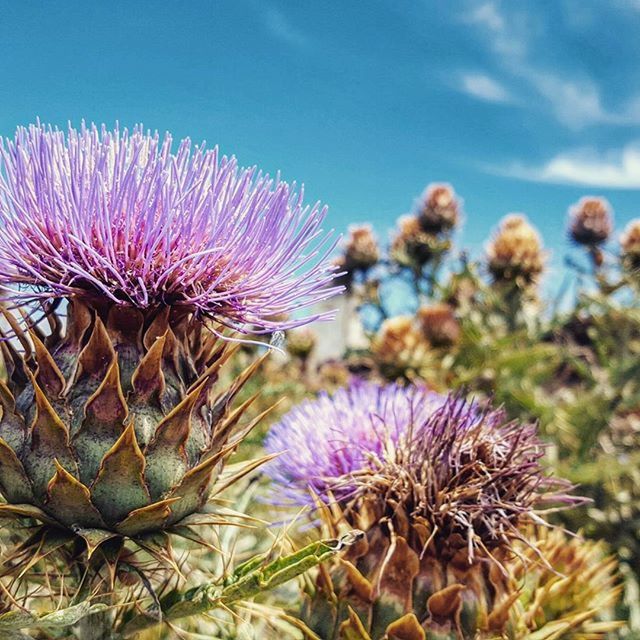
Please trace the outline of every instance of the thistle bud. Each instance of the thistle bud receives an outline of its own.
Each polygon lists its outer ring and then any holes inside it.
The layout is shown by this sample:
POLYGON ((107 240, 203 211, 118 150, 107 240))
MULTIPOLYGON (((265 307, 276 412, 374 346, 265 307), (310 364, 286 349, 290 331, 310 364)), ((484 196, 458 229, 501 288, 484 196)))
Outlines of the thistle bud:
POLYGON ((458 224, 460 216, 458 200, 452 187, 446 184, 431 184, 426 189, 421 199, 421 205, 418 214, 418 219, 422 227, 426 232, 437 234, 448 232, 458 224))
POLYGON ((487 266, 495 282, 502 283, 510 282, 520 286, 527 286, 536 282, 544 269, 545 254, 542 248, 539 234, 529 223, 524 215, 517 214, 510 214, 501 221, 499 228, 493 239, 487 247, 487 266))
POLYGON ((605 199, 596 197, 584 197, 569 209, 569 234, 574 243, 589 247, 595 247, 605 242, 612 233, 612 218, 611 207, 605 199))
POLYGON ((634 219, 628 223, 620 238, 621 252, 621 258, 623 266, 630 272, 634 272, 640 269, 640 219, 634 219))
POLYGON ((417 314, 421 330, 432 346, 437 347, 449 347, 455 344, 460 340, 461 331, 460 322, 456 319, 453 309, 450 305, 442 303, 428 306, 423 306, 418 310, 417 314))
POLYGON ((375 265, 378 261, 380 257, 380 252, 376 238, 370 225, 352 225, 349 229, 349 235, 345 244, 344 254, 345 266, 349 271, 358 270, 365 270, 375 265))

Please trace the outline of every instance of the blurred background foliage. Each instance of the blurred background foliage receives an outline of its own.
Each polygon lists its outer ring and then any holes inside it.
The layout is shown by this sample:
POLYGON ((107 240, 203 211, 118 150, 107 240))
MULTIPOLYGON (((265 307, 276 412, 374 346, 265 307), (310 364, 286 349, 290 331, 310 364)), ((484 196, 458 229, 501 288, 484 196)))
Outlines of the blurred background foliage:
MULTIPOLYGON (((449 185, 430 185, 413 215, 401 217, 387 247, 380 243, 369 226, 352 227, 338 257, 345 289, 336 323, 288 332, 284 354, 273 354, 247 392, 263 391, 253 410, 257 413, 281 397, 281 402, 241 450, 243 457, 255 454, 270 423, 303 398, 344 385, 353 375, 378 380, 415 382, 442 392, 463 388, 477 398, 503 405, 512 419, 535 420, 546 443, 548 470, 577 484, 577 493, 591 499, 586 505, 557 515, 558 522, 595 540, 601 540, 620 563, 625 586, 616 615, 627 622, 616 637, 640 638, 640 306, 637 293, 640 285, 640 221, 632 221, 622 235, 615 237, 609 204, 598 198, 584 198, 570 210, 567 232, 572 244, 558 297, 547 298, 544 277, 547 258, 542 239, 522 214, 505 216, 487 243, 483 255, 471 260, 465 251, 454 246, 453 234, 462 217, 458 197, 449 185)), ((259 347, 246 346, 246 358, 259 347)))

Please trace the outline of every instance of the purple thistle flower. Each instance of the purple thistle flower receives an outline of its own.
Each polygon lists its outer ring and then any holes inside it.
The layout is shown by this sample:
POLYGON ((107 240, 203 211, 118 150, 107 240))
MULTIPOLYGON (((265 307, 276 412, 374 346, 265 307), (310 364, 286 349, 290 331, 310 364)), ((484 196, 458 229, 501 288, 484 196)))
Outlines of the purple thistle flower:
POLYGON ((338 499, 352 494, 355 484, 352 475, 372 466, 373 461, 393 456, 393 450, 401 441, 407 438, 413 426, 422 424, 446 399, 422 387, 403 387, 394 384, 385 386, 356 379, 348 388, 339 389, 332 396, 322 391, 317 399, 304 401, 287 413, 280 422, 272 426, 265 442, 268 453, 284 453, 267 466, 267 472, 278 486, 278 495, 284 497, 283 503, 298 505, 314 505, 315 496, 327 500, 329 491, 338 499))
POLYGON ((457 395, 444 397, 416 387, 381 386, 359 383, 330 397, 324 394, 317 401, 308 401, 293 409, 272 430, 266 443, 269 452, 286 451, 271 466, 269 473, 277 486, 276 492, 296 504, 312 504, 312 492, 324 501, 337 500, 353 526, 365 529, 386 518, 395 518, 400 508, 408 521, 432 531, 443 546, 464 546, 472 558, 477 547, 488 549, 521 537, 518 529, 526 522, 543 523, 537 511, 546 504, 569 505, 582 501, 565 493, 572 487, 564 481, 546 476, 542 470, 543 445, 536 435, 535 425, 507 421, 503 410, 483 409, 457 395))
POLYGON ((240 169, 234 157, 219 157, 218 150, 193 147, 187 138, 173 152, 171 135, 146 134, 140 126, 132 131, 81 126, 79 130, 69 127, 67 133, 39 124, 17 130, 14 140, 0 140, 0 283, 12 288, 4 294, 19 302, 70 296, 97 297, 142 308, 178 304, 243 332, 248 325, 260 333, 293 327, 319 317, 274 319, 322 301, 341 290, 330 286, 335 271, 326 258, 335 245, 320 228, 327 208, 303 205, 303 190, 258 172, 256 168, 240 169))

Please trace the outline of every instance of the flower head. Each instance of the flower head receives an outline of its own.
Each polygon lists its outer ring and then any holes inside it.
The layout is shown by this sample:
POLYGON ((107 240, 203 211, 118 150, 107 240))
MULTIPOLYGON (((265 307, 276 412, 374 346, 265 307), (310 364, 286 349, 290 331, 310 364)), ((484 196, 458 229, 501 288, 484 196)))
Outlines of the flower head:
POLYGON ((447 184, 430 184, 422 195, 418 216, 421 226, 425 231, 433 233, 439 233, 448 231, 457 225, 460 217, 459 208, 459 203, 453 188, 447 184))
POLYGON ((525 285, 533 284, 543 271, 545 255, 542 246, 540 237, 535 228, 531 226, 525 216, 518 214, 510 214, 501 221, 498 231, 487 248, 488 269, 496 282, 514 282, 525 285))
POLYGON ((345 243, 345 267, 350 271, 358 269, 367 269, 375 265, 378 261, 380 257, 380 252, 376 238, 370 225, 366 224, 364 225, 351 225, 349 229, 349 235, 345 243))
POLYGON ((79 130, 70 127, 66 133, 40 124, 18 129, 14 139, 0 141, 0 222, 4 228, 0 240, 0 283, 13 289, 10 295, 20 301, 68 296, 94 297, 143 309, 179 305, 240 330, 249 324, 258 331, 271 331, 301 324, 306 320, 293 318, 282 324, 268 318, 308 306, 337 292, 329 287, 334 271, 324 258, 332 249, 320 228, 326 209, 303 205, 302 191, 284 182, 238 166, 235 158, 219 157, 218 150, 193 147, 187 138, 173 151, 171 135, 146 134, 140 126, 131 131, 82 125, 79 130))
POLYGON ((407 438, 412 425, 421 423, 439 406, 444 402, 444 398, 423 388, 392 385, 383 386, 374 383, 357 380, 348 387, 337 390, 332 396, 322 391, 316 400, 306 400, 295 407, 271 428, 265 444, 267 451, 274 453, 286 452, 268 466, 268 473, 279 486, 278 490, 292 504, 309 505, 314 504, 314 495, 327 501, 331 492, 337 497, 349 496, 355 489, 344 480, 368 468, 372 461, 385 458, 385 451, 394 447, 403 439, 407 438))
POLYGON ((544 475, 541 464, 544 449, 537 437, 534 425, 507 421, 502 410, 481 410, 475 403, 466 403, 458 396, 444 397, 416 387, 381 386, 359 383, 330 397, 325 395, 294 408, 273 430, 268 440, 269 451, 286 451, 272 468, 271 475, 288 497, 300 503, 306 503, 310 488, 325 500, 336 498, 353 518, 353 525, 366 529, 402 510, 404 521, 438 540, 439 547, 467 550, 471 556, 477 548, 489 549, 519 537, 520 525, 540 520, 535 511, 547 501, 574 501, 558 491, 567 485, 544 475))
POLYGON ((422 267, 426 264, 450 249, 451 243, 448 238, 440 236, 434 232, 424 230, 419 217, 415 215, 403 215, 397 221, 398 230, 392 239, 391 254, 394 260, 404 265, 422 267))
POLYGON ((594 247, 603 243, 609 238, 613 229, 611 207, 605 199, 596 197, 584 197, 569 210, 569 234, 574 243, 594 247))
POLYGON ((435 303, 437 304, 425 305, 418 309, 417 315, 421 329, 427 339, 433 346, 440 347, 449 347, 459 342, 461 335, 461 327, 459 322, 455 316, 454 311, 451 305, 444 303, 435 303))

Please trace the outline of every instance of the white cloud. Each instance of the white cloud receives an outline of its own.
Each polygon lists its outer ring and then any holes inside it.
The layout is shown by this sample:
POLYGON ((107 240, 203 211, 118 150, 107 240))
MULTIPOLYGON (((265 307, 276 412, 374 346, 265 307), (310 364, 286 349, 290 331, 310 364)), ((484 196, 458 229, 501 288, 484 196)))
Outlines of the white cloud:
POLYGON ((509 167, 497 170, 496 173, 531 181, 619 189, 640 189, 640 143, 634 141, 621 149, 600 153, 592 149, 581 149, 565 152, 557 155, 539 167, 528 167, 521 164, 514 164, 509 167))
MULTIPOLYGON (((608 108, 602 101, 600 89, 594 81, 587 77, 576 78, 558 74, 555 70, 543 69, 531 61, 528 51, 528 40, 536 29, 531 17, 523 13, 504 13, 497 2, 490 1, 480 5, 469 14, 463 17, 464 21, 484 30, 488 45, 505 71, 515 78, 522 81, 540 98, 543 106, 550 110, 558 121, 568 127, 576 130, 594 124, 627 125, 640 124, 640 96, 617 108, 608 108)), ((535 105, 535 101, 530 100, 528 104, 535 105)))
POLYGON ((293 25, 284 13, 275 7, 270 7, 266 9, 265 18, 265 24, 267 29, 272 36, 288 45, 298 48, 305 48, 309 43, 309 39, 306 34, 293 25))
POLYGON ((473 72, 461 74, 459 88, 465 93, 481 100, 489 102, 504 103, 511 101, 511 96, 507 90, 498 82, 486 74, 473 72))
POLYGON ((640 123, 640 102, 636 99, 632 100, 617 110, 609 110, 602 103, 600 91, 593 81, 586 79, 579 80, 564 78, 549 72, 542 72, 527 66, 523 66, 516 72, 531 84, 548 102, 558 121, 574 129, 579 129, 585 126, 596 124, 631 125, 640 123))
POLYGON ((468 15, 464 16, 463 20, 468 23, 481 25, 495 32, 503 31, 506 23, 495 2, 488 1, 475 7, 468 15))
POLYGON ((524 29, 517 33, 511 28, 496 2, 489 1, 475 7, 472 11, 462 17, 462 21, 479 27, 487 31, 491 41, 491 45, 495 52, 501 55, 518 58, 522 57, 526 54, 527 46, 526 33, 524 29))

